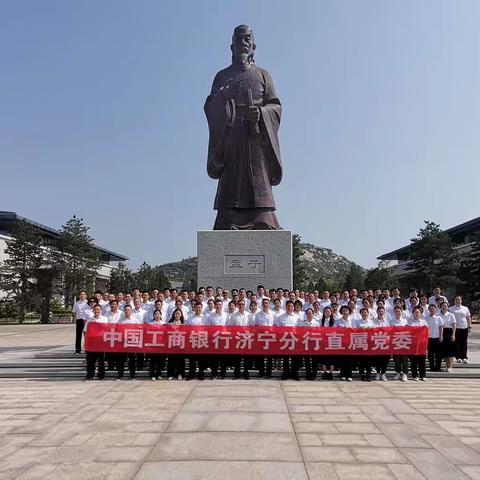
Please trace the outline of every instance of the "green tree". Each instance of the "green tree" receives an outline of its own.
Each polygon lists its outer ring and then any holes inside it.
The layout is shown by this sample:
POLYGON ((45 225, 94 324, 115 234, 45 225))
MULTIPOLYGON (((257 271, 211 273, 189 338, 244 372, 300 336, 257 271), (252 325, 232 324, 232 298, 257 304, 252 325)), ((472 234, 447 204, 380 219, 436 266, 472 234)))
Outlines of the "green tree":
POLYGON ((128 292, 132 290, 134 286, 134 275, 132 271, 122 262, 120 262, 117 267, 113 268, 110 275, 109 284, 109 291, 117 293, 118 292, 128 292))
POLYGON ((379 261, 377 267, 368 270, 365 277, 365 287, 368 289, 377 289, 390 288, 393 281, 393 277, 392 273, 391 268, 388 267, 388 261, 379 261))
POLYGON ((42 238, 38 228, 22 220, 20 220, 15 226, 12 231, 13 240, 7 242, 7 246, 5 250, 7 258, 0 267, 0 289, 6 291, 8 296, 13 300, 18 307, 19 319, 20 324, 24 321, 26 312, 35 306, 35 300, 38 296, 36 273, 42 266, 45 260, 45 250, 42 246, 42 238))
POLYGON ((477 232, 473 235, 471 247, 462 257, 459 272, 459 276, 464 286, 464 292, 468 298, 469 302, 480 300, 480 232, 477 232))
POLYGON ((294 287, 302 290, 306 289, 308 285, 308 275, 305 267, 301 258, 303 254, 304 249, 301 243, 301 236, 295 233, 292 237, 292 252, 293 274, 293 281, 294 287))
POLYGON ((431 291, 435 285, 447 286, 459 284, 460 280, 457 276, 460 266, 460 259, 456 251, 453 246, 450 236, 442 230, 439 225, 432 221, 425 221, 425 227, 420 229, 416 237, 411 240, 411 245, 410 258, 406 268, 410 271, 409 278, 411 284, 426 291, 431 291))
POLYGON ((82 218, 79 218, 75 215, 61 227, 53 254, 55 263, 58 267, 60 273, 59 292, 64 296, 66 305, 73 305, 73 301, 75 296, 80 289, 86 289, 88 285, 93 283, 100 264, 100 260, 96 249, 93 243, 94 238, 89 235, 90 227, 86 226, 82 218))
POLYGON ((365 273, 364 269, 355 263, 351 263, 348 271, 346 275, 344 280, 343 289, 350 290, 354 288, 358 290, 363 290, 365 285, 365 273))

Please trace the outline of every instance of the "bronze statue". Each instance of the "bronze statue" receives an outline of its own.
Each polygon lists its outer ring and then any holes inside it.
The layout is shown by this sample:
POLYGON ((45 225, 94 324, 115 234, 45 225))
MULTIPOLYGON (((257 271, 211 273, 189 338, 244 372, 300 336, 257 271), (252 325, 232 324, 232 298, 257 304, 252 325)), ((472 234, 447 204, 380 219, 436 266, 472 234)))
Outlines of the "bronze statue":
POLYGON ((276 95, 273 83, 269 73, 255 64, 253 58, 255 47, 252 29, 244 24, 235 28, 232 39, 232 64, 216 74, 210 94, 205 103, 204 110, 207 117, 209 129, 209 143, 207 165, 207 171, 210 178, 219 179, 214 208, 217 212, 214 230, 255 229, 263 230, 280 228, 276 217, 272 186, 278 185, 283 177, 278 138, 282 107, 276 95))

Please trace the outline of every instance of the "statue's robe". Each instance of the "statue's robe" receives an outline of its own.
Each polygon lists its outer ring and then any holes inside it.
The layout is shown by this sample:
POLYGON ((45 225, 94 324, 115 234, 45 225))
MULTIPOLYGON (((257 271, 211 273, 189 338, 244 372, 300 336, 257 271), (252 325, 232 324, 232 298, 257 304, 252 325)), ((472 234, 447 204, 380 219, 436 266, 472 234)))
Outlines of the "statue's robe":
POLYGON ((234 64, 217 73, 204 107, 209 127, 209 141, 207 171, 211 178, 219 179, 214 209, 218 211, 214 229, 280 229, 275 213, 275 204, 271 187, 279 184, 282 178, 282 169, 278 138, 278 133, 281 117, 281 104, 276 95, 272 80, 268 72, 252 63, 248 67, 234 64), (252 131, 247 118, 249 100, 247 90, 251 90, 254 105, 260 108, 259 133, 252 131), (242 88, 236 98, 226 101, 221 91, 229 82, 230 86, 235 82, 241 82, 242 88))

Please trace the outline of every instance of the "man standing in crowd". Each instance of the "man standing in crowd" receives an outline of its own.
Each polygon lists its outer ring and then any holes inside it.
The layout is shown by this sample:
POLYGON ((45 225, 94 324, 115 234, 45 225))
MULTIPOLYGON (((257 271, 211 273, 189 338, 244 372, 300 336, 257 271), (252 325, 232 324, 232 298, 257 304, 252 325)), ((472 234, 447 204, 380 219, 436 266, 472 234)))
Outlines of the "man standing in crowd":
POLYGON ((81 290, 79 294, 79 300, 75 302, 72 311, 75 320, 76 326, 75 349, 75 354, 78 355, 81 353, 81 346, 86 317, 85 316, 85 310, 88 306, 87 301, 87 294, 85 290, 81 290))

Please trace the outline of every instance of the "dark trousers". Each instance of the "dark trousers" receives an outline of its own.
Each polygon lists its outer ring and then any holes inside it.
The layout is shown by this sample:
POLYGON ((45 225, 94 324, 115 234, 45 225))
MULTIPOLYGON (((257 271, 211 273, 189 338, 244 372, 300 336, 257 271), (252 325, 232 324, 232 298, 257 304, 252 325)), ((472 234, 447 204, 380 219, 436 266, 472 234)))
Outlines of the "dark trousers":
POLYGON ((297 355, 291 356, 283 356, 282 358, 283 368, 282 379, 285 380, 289 378, 296 380, 298 380, 298 374, 301 361, 301 356, 297 355))
POLYGON ((225 378, 227 365, 227 360, 226 356, 220 355, 212 355, 210 359, 210 366, 212 374, 212 377, 216 377, 219 375, 220 377, 221 378, 225 378), (218 373, 220 369, 220 374, 219 374, 218 373))
POLYGON ((103 379, 105 376, 104 352, 86 352, 87 375, 87 379, 93 379, 95 372, 95 367, 98 360, 98 378, 103 379))
POLYGON ((468 328, 462 329, 457 328, 455 335, 455 341, 457 353, 456 356, 457 359, 468 359, 467 354, 467 346, 468 332, 468 328))
POLYGON ((411 370, 413 378, 417 378, 418 376, 421 378, 425 378, 426 376, 426 359, 424 355, 415 355, 408 358, 410 358, 411 370))
POLYGON ((262 356, 256 356, 255 358, 256 366, 258 370, 260 378, 261 377, 265 377, 270 378, 272 374, 273 364, 273 357, 271 356, 266 356, 260 355, 262 356))
POLYGON ((371 367, 371 359, 370 357, 366 355, 361 355, 363 356, 359 356, 359 374, 363 376, 366 375, 368 379, 371 375, 372 368, 371 367))
POLYGON ((390 359, 390 355, 380 355, 374 357, 374 360, 377 372, 379 375, 386 374, 388 363, 390 359))
POLYGON ((143 353, 138 353, 136 354, 137 368, 138 370, 142 370, 144 369, 145 361, 145 354, 143 353))
POLYGON ((440 371, 442 359, 442 353, 440 339, 438 338, 428 338, 428 356, 429 366, 431 371, 440 371))
POLYGON ((76 353, 81 353, 81 346, 83 334, 84 327, 86 322, 82 319, 77 319, 76 322, 76 330, 75 345, 75 349, 76 353))
POLYGON ((149 371, 150 377, 155 378, 161 377, 162 370, 166 369, 165 368, 166 360, 166 355, 164 354, 150 354, 150 364, 149 371))
POLYGON ((408 374, 408 356, 404 355, 394 355, 395 370, 397 374, 398 373, 408 374))
POLYGON ((307 355, 309 356, 304 356, 303 359, 305 366, 305 378, 309 380, 312 380, 316 378, 318 369, 316 356, 307 355))
POLYGON ((240 378, 241 368, 241 364, 243 358, 243 374, 244 378, 248 378, 249 376, 249 371, 250 358, 246 356, 237 355, 233 355, 232 358, 234 369, 234 378, 240 378))
POLYGON ((206 360, 205 355, 191 355, 189 358, 189 373, 188 377, 192 380, 195 376, 196 368, 198 363, 198 376, 199 380, 204 378, 204 373, 206 360))
MULTIPOLYGON (((178 377, 180 374, 183 378, 185 375, 185 356, 180 354, 169 354, 167 364, 167 377, 178 377)), ((191 369, 191 364, 190 367, 191 369)))
POLYGON ((344 355, 340 360, 340 376, 344 378, 353 378, 352 369, 352 357, 348 355, 344 355))

